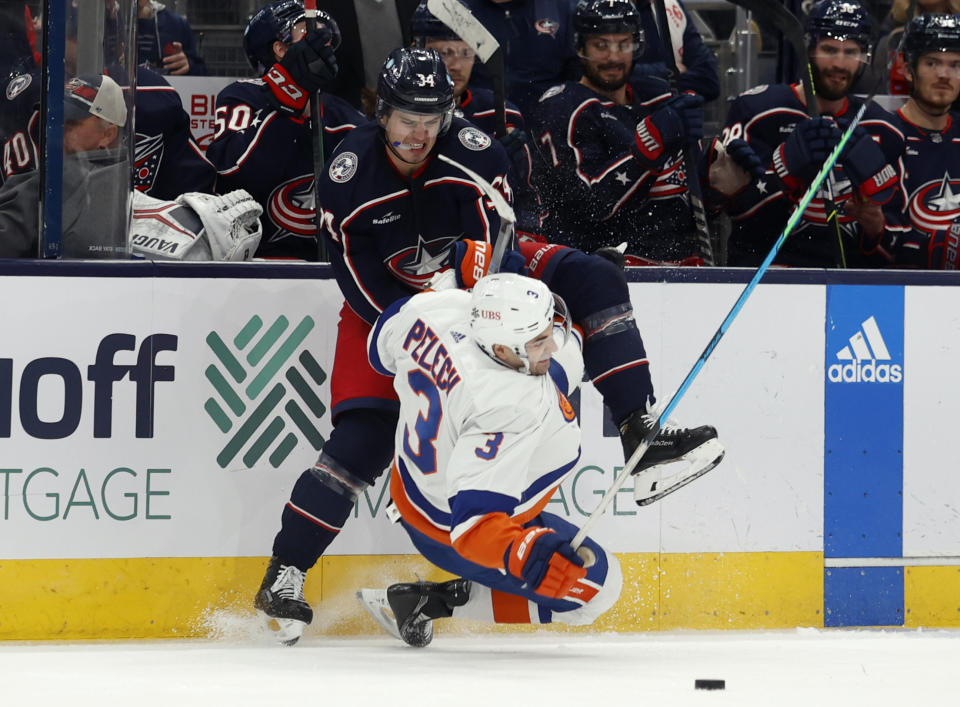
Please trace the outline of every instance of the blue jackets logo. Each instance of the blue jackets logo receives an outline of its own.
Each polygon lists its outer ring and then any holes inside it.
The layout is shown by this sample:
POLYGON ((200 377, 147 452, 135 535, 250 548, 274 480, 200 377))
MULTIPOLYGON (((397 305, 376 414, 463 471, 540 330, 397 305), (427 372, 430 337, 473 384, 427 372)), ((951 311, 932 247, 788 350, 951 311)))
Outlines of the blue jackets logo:
POLYGON ((836 383, 900 383, 903 378, 902 364, 891 363, 891 356, 874 317, 870 316, 849 339, 849 343, 836 353, 837 362, 829 366, 827 370, 828 381, 836 383))

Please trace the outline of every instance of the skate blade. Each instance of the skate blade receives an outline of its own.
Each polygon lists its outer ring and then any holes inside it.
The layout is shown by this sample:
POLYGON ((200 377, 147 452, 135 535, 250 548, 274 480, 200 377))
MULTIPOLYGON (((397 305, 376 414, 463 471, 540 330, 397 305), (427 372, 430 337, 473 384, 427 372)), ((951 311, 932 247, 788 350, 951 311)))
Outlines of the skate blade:
POLYGON ((720 441, 714 438, 709 440, 674 462, 648 468, 636 475, 634 482, 634 498, 637 505, 645 506, 661 499, 704 475, 718 465, 723 458, 725 451, 720 441))
POLYGON ((307 625, 305 622, 299 621, 292 619, 285 619, 273 617, 258 609, 257 613, 277 641, 283 645, 290 646, 296 644, 301 637, 307 625))
POLYGON ((385 631, 398 640, 403 640, 400 634, 394 614, 388 603, 386 590, 365 588, 356 592, 356 597, 371 616, 385 631))

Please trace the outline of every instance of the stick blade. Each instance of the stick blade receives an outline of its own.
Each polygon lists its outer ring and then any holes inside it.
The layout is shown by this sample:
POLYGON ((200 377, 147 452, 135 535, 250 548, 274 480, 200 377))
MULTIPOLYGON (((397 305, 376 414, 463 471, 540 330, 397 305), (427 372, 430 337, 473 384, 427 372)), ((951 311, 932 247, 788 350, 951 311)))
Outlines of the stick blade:
POLYGON ((457 0, 428 0, 427 5, 428 10, 470 46, 483 63, 487 62, 492 55, 499 49, 499 44, 493 36, 472 14, 467 7, 457 0))

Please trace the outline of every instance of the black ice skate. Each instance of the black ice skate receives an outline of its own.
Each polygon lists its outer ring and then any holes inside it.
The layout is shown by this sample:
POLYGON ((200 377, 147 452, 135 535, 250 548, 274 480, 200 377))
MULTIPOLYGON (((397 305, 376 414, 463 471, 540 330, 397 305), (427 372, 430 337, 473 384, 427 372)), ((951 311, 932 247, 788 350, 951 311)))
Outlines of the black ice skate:
POLYGON ((453 608, 464 605, 469 598, 471 582, 463 579, 455 579, 443 583, 423 582, 393 584, 387 590, 361 589, 356 596, 372 616, 388 633, 414 647, 425 647, 433 640, 433 619, 453 616, 453 608))
MULTIPOLYGON (((634 469, 634 498, 638 505, 648 505, 675 491, 703 475, 719 464, 724 455, 724 448, 717 438, 716 428, 708 425, 692 428, 683 428, 669 423, 664 424, 634 469)), ((625 462, 629 461, 631 456, 656 423, 657 416, 653 410, 638 410, 630 415, 620 426, 625 462)))
POLYGON ((271 628, 275 629, 277 639, 284 645, 293 645, 298 641, 306 627, 312 621, 313 613, 303 594, 305 573, 292 565, 284 565, 277 556, 271 558, 261 586, 254 600, 254 606, 271 628))

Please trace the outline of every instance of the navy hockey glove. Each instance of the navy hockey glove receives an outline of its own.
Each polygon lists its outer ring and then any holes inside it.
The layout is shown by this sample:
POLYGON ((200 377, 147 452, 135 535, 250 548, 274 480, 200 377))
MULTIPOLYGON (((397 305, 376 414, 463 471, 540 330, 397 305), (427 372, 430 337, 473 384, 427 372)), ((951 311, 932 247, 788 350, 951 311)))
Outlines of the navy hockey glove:
POLYGON ((762 162, 751 146, 742 139, 734 139, 724 146, 716 138, 712 143, 710 149, 705 150, 701 159, 699 172, 704 202, 711 211, 720 211, 727 207, 731 199, 749 184, 761 178, 765 171, 762 162))
POLYGON ((529 136, 523 129, 515 129, 506 135, 498 138, 499 141, 505 149, 510 160, 515 169, 518 176, 525 176, 528 170, 527 159, 527 154, 524 148, 529 140, 529 136))
POLYGON ((762 161, 750 145, 745 141, 741 139, 734 139, 723 146, 726 152, 743 171, 749 175, 753 181, 762 177, 765 171, 762 161))
POLYGON ((882 149, 866 130, 859 126, 854 130, 839 159, 854 186, 858 188, 862 195, 875 203, 882 204, 890 200, 894 193, 898 180, 897 172, 887 161, 882 149))
POLYGON ((625 271, 626 261, 625 250, 627 245, 625 242, 615 246, 605 246, 592 251, 591 255, 602 257, 617 266, 621 271, 625 271))
POLYGON ((797 191, 814 177, 828 156, 841 139, 841 134, 831 119, 819 117, 804 120, 797 124, 785 142, 774 151, 773 166, 777 174, 790 191, 797 191))
POLYGON ((332 35, 328 27, 321 27, 304 36, 301 41, 290 44, 285 55, 278 63, 274 64, 263 78, 282 111, 298 115, 304 110, 311 94, 324 89, 335 79, 338 69, 337 63, 331 43, 332 35))
POLYGON ((636 130, 635 142, 632 148, 635 158, 648 167, 655 167, 662 163, 666 156, 683 147, 684 143, 693 143, 703 137, 703 112, 701 107, 704 99, 698 95, 684 93, 671 98, 649 116, 638 123, 636 130))
POLYGON ((586 575, 583 559, 577 555, 567 540, 560 537, 554 530, 544 527, 523 528, 504 554, 504 566, 510 574, 523 580, 535 593, 558 599, 566 596, 576 583, 586 575))
MULTIPOLYGON (((491 244, 484 241, 470 240, 456 241, 450 251, 447 263, 455 273, 458 287, 467 289, 472 288, 480 278, 484 277, 489 271, 493 248, 491 244)), ((500 266, 500 272, 508 272, 527 275, 526 260, 520 252, 515 250, 508 250, 504 253, 500 266)))

